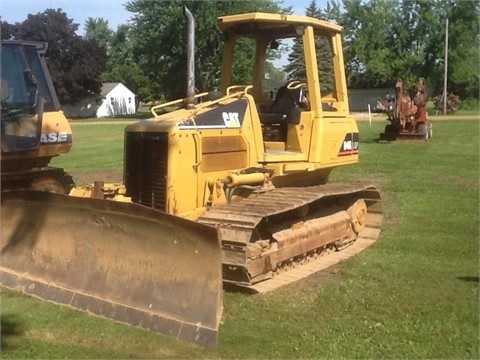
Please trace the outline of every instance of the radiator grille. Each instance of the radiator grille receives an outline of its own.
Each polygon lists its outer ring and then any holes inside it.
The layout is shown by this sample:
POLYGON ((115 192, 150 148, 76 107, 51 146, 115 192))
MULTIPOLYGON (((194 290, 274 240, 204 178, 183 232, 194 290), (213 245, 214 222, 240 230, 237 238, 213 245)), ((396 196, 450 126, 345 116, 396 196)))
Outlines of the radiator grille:
POLYGON ((132 133, 126 133, 125 140, 125 183, 127 190, 127 196, 131 197, 132 201, 159 210, 166 211, 166 197, 168 161, 168 133, 132 133))

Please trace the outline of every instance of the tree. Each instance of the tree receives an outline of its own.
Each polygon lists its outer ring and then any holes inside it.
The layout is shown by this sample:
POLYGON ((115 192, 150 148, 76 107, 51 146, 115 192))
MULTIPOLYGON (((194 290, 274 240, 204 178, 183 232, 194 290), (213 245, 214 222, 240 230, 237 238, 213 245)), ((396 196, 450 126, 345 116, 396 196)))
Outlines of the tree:
POLYGON ((105 71, 102 75, 103 82, 121 82, 137 95, 137 101, 147 101, 155 99, 152 82, 150 78, 146 76, 144 72, 141 68, 135 61, 133 55, 133 48, 131 36, 131 28, 127 25, 120 25, 112 36, 109 44, 110 54, 105 71))
MULTIPOLYGON (((163 93, 168 98, 180 97, 184 95, 186 90, 186 46, 187 22, 183 14, 183 6, 186 5, 194 15, 196 27, 195 62, 196 86, 199 92, 214 89, 218 84, 222 50, 222 43, 221 34, 217 27, 216 22, 218 16, 251 11, 262 11, 277 12, 278 6, 271 0, 225 1, 208 0, 202 1, 175 1, 131 0, 126 5, 127 10, 133 13, 132 22, 132 41, 134 61, 138 64, 144 73, 154 84, 156 97, 160 97, 163 93)), ((246 68, 245 64, 253 61, 252 50, 246 44, 245 51, 241 59, 236 59, 236 67, 237 81, 242 82, 242 77, 247 75, 241 70, 246 68)))
POLYGON ((445 19, 450 18, 449 74, 448 79, 449 89, 464 97, 472 96, 478 97, 479 87, 478 66, 471 66, 479 63, 479 19, 480 3, 457 0, 448 0, 440 2, 435 0, 412 0, 408 1, 390 0, 343 0, 343 12, 337 2, 333 0, 328 2, 326 13, 344 27, 344 52, 348 83, 350 87, 391 87, 399 77, 407 83, 415 83, 420 76, 427 79, 430 94, 441 93, 443 81, 443 62, 445 46, 445 19))
POLYGON ((302 38, 298 38, 293 41, 293 44, 291 50, 288 56, 288 62, 285 67, 285 71, 289 79, 306 79, 306 72, 304 59, 303 46, 302 38))
POLYGON ((411 26, 400 24, 400 18, 396 0, 372 0, 365 3, 360 0, 343 0, 345 12, 336 20, 344 26, 344 33, 343 40, 345 61, 349 85, 353 87, 380 87, 391 86, 392 79, 399 77, 404 77, 408 75, 404 70, 408 65, 422 60, 412 46, 411 38, 413 37, 411 26))
POLYGON ((477 1, 470 2, 464 1, 452 1, 452 5, 448 14, 450 26, 449 35, 449 57, 448 61, 449 65, 449 75, 448 82, 450 91, 458 95, 462 98, 470 97, 478 99, 480 78, 479 72, 480 56, 480 3, 477 1))
POLYGON ((113 31, 108 24, 108 20, 101 18, 94 19, 96 18, 89 17, 85 23, 85 38, 88 40, 95 40, 100 47, 104 48, 107 54, 109 54, 111 44, 113 36, 113 31))
POLYGON ((478 67, 471 64, 479 64, 480 21, 478 15, 480 11, 480 3, 455 0, 438 2, 433 0, 425 1, 416 0, 402 4, 404 18, 408 16, 412 19, 409 24, 403 19, 404 24, 410 26, 415 34, 415 41, 422 54, 422 60, 415 65, 420 69, 420 76, 424 77, 429 79, 430 94, 439 94, 443 92, 446 19, 449 18, 449 32, 448 87, 449 91, 461 96, 461 98, 472 97, 478 98, 479 86, 478 67))
POLYGON ((0 21, 0 35, 2 40, 7 39, 12 39, 13 37, 14 25, 7 23, 9 22, 4 21, 0 21))
POLYGON ((49 46, 46 60, 61 104, 73 104, 88 96, 100 93, 101 87, 100 75, 105 65, 106 59, 105 50, 99 47, 95 41, 84 39, 77 35, 78 24, 73 23, 61 9, 49 9, 35 15, 29 14, 25 22, 9 25, 9 39, 47 42, 49 46))
MULTIPOLYGON (((315 44, 317 55, 317 63, 319 76, 321 84, 322 90, 326 92, 331 91, 334 81, 331 45, 330 45, 329 39, 323 36, 316 36, 315 44)), ((288 74, 290 79, 306 79, 306 73, 303 49, 302 38, 295 39, 290 53, 288 57, 289 63, 286 65, 285 70, 288 74)), ((306 16, 323 19, 327 16, 317 7, 316 0, 312 0, 309 6, 306 10, 306 16)))

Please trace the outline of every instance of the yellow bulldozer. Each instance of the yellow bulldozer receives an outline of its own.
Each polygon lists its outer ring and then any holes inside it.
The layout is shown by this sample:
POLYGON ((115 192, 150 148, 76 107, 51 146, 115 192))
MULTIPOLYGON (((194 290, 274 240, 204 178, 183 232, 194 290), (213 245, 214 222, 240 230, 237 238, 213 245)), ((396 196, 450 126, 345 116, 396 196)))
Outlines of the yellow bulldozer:
POLYGON ((51 191, 67 194, 74 185, 72 177, 59 168, 48 166, 52 157, 68 153, 72 145, 72 132, 69 124, 60 107, 44 58, 49 44, 41 42, 11 41, 1 40, 1 83, 0 87, 1 125, 1 190, 28 189, 44 191, 51 191))
POLYGON ((379 235, 382 218, 381 196, 373 185, 328 183, 328 175, 335 167, 356 164, 359 158, 359 130, 349 111, 341 41, 341 26, 314 18, 282 14, 250 13, 219 17, 218 24, 225 38, 219 90, 196 94, 194 82, 194 20, 189 10, 185 9, 189 24, 187 97, 152 107, 153 117, 127 126, 125 130, 124 157, 124 184, 113 191, 100 183, 90 191, 75 188, 69 196, 43 192, 15 191, 2 195, 2 229, 0 278, 3 285, 113 319, 161 332, 208 347, 216 346, 222 311, 222 290, 231 286, 254 292, 265 292, 301 278, 339 259, 338 254, 354 254, 375 242, 379 235), (299 39, 303 45, 306 77, 289 81, 271 98, 265 88, 265 66, 268 50, 285 39, 299 39), (251 84, 234 84, 232 70, 241 41, 253 41, 256 50, 251 84), (317 54, 320 45, 330 53, 329 65, 319 69, 317 54))

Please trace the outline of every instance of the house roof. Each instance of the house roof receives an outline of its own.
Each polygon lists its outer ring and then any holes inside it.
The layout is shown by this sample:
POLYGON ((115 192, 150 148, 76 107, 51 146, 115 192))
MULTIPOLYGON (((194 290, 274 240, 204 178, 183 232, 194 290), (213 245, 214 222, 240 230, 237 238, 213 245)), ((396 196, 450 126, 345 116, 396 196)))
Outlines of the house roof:
POLYGON ((110 83, 103 83, 100 94, 103 96, 105 96, 117 86, 121 82, 112 82, 110 83))
POLYGON ((128 89, 125 85, 120 82, 112 82, 110 83, 103 83, 100 94, 103 98, 104 97, 108 94, 115 88, 119 85, 126 89, 130 92, 133 93, 130 89, 128 89))

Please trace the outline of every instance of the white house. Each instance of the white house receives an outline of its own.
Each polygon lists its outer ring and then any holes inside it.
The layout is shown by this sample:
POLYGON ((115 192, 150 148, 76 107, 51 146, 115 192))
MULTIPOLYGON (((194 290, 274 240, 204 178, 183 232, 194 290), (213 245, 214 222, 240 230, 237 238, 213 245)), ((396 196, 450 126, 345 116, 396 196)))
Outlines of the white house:
POLYGON ((104 83, 101 90, 102 102, 96 113, 97 117, 106 117, 110 116, 134 114, 136 113, 136 107, 135 94, 121 83, 117 82, 115 83, 104 83))

